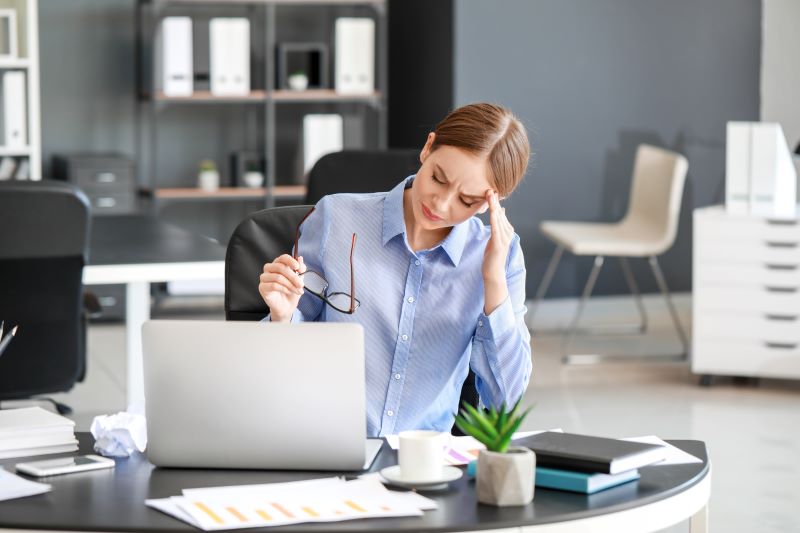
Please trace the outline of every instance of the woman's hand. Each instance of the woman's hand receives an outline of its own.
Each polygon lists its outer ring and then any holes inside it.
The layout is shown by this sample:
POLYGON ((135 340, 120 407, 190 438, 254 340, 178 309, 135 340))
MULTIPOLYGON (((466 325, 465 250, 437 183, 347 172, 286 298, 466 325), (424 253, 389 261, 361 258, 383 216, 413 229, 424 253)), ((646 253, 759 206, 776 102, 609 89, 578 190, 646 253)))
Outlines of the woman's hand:
POLYGON ((303 293, 303 282, 300 273, 306 272, 306 267, 301 256, 297 260, 285 253, 270 263, 265 263, 259 282, 258 289, 260 294, 270 309, 271 320, 275 322, 285 322, 290 320, 293 313, 296 308, 303 293))
POLYGON ((484 313, 488 315, 505 300, 508 295, 507 285, 505 275, 505 266, 514 233, 514 229, 505 215, 505 209, 500 206, 498 194, 492 190, 487 190, 486 197, 490 212, 491 236, 486 246, 482 268, 485 290, 485 298, 484 313))

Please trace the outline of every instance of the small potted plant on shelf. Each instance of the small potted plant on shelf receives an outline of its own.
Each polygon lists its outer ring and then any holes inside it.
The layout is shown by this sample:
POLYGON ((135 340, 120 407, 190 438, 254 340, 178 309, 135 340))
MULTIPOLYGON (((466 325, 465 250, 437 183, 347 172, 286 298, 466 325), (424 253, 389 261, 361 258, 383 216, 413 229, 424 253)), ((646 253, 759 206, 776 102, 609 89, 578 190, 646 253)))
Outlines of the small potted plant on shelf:
POLYGON ((257 188, 263 186, 264 180, 264 176, 260 169, 260 165, 255 161, 249 161, 246 165, 246 170, 243 176, 243 181, 246 187, 253 188, 257 188))
POLYGON ((215 162, 209 159, 205 159, 199 164, 198 182, 198 186, 202 191, 213 192, 219 189, 220 177, 215 162))
POLYGON ((507 506, 524 505, 532 501, 534 492, 536 457, 533 451, 524 447, 509 446, 512 438, 531 408, 521 412, 521 398, 509 413, 504 403, 498 410, 493 407, 488 410, 479 410, 465 402, 460 413, 456 418, 455 423, 462 432, 473 437, 485 445, 486 449, 479 452, 477 467, 477 496, 479 502, 497 506, 507 506))
POLYGON ((297 91, 302 91, 307 89, 309 81, 308 77, 305 72, 301 71, 295 71, 288 76, 287 81, 290 89, 297 91))

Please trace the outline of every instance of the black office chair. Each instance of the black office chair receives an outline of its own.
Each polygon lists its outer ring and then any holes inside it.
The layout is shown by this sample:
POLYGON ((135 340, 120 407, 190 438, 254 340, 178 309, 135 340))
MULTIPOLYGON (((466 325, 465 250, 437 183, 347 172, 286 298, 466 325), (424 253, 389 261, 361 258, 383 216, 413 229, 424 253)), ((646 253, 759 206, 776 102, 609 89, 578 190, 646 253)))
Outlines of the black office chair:
POLYGON ((409 175, 416 173, 420 165, 419 150, 403 149, 391 150, 346 150, 325 155, 316 162, 309 173, 305 203, 311 205, 316 204, 323 196, 336 193, 367 193, 388 191, 409 175))
MULTIPOLYGON (((90 224, 89 202, 83 192, 69 183, 50 181, 35 182, 0 182, 0 301, 0 319, 5 321, 6 330, 19 325, 18 333, 0 359, 0 400, 29 398, 34 395, 69 391, 85 374, 86 363, 85 320, 82 269, 87 260, 90 224)), ((54 404, 61 414, 70 413, 70 407, 47 398, 40 398, 54 404)))

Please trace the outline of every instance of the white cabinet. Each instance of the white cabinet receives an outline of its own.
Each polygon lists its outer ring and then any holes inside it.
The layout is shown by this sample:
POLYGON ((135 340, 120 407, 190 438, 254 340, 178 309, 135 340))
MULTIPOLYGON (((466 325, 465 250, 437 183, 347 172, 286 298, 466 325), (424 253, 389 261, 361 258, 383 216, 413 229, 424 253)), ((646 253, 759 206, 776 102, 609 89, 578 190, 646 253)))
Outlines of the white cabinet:
POLYGON ((692 372, 709 376, 713 374, 754 377, 800 378, 800 220, 772 220, 752 215, 728 214, 721 205, 694 210, 693 272, 693 317, 692 372))

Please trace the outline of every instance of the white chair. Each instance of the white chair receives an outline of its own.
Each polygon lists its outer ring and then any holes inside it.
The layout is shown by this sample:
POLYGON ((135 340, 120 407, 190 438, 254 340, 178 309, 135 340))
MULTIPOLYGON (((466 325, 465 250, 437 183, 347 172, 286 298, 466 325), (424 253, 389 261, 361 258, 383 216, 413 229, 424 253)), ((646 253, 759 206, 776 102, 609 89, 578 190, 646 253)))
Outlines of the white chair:
POLYGON ((534 314, 540 300, 544 297, 565 249, 578 256, 595 256, 594 264, 581 296, 577 310, 567 331, 564 346, 564 360, 568 363, 589 363, 616 357, 605 355, 576 355, 568 353, 571 340, 578 330, 578 324, 586 302, 592 291, 606 256, 619 257, 625 278, 634 297, 641 320, 637 330, 644 333, 647 326, 647 317, 627 258, 647 258, 659 288, 664 296, 674 325, 683 347, 683 354, 665 357, 686 359, 688 354, 688 340, 673 304, 667 284, 657 258, 671 247, 676 237, 683 189, 688 167, 687 159, 680 154, 648 145, 639 145, 636 154, 628 211, 621 221, 614 223, 595 223, 543 221, 540 226, 542 233, 557 245, 535 297, 529 319, 534 314))

